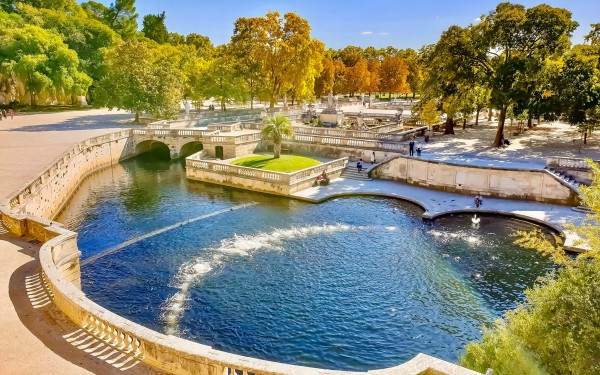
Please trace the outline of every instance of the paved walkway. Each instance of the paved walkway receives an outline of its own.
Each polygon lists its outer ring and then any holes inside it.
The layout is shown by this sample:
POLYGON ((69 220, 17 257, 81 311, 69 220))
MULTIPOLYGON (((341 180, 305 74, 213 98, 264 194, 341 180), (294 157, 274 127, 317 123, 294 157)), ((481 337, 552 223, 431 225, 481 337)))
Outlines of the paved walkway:
MULTIPOLYGON (((58 374, 64 375, 103 374, 156 373, 144 364, 125 363, 109 350, 98 345, 91 337, 80 331, 51 303, 40 284, 37 254, 40 245, 5 232, 0 225, 0 328, 0 371, 1 375, 58 374)), ((130 114, 100 110, 18 115, 14 120, 4 120, 0 122, 0 197, 4 198, 14 190, 34 177, 71 145, 87 138, 128 127, 125 122, 132 118, 130 114)))
POLYGON ((525 219, 531 221, 546 224, 562 232, 566 235, 565 247, 570 247, 577 238, 572 232, 565 230, 564 226, 571 223, 580 224, 586 215, 575 211, 567 206, 556 205, 541 203, 489 198, 485 198, 483 206, 479 209, 474 207, 474 197, 427 189, 411 185, 382 180, 362 181, 340 178, 332 181, 331 185, 314 187, 292 194, 296 198, 313 202, 320 202, 337 197, 357 195, 372 195, 392 197, 410 201, 420 206, 425 210, 422 218, 433 219, 439 216, 455 212, 491 213, 508 215, 525 219))
POLYGON ((593 134, 586 145, 582 145, 580 153, 579 134, 575 127, 562 123, 544 123, 526 131, 520 135, 508 137, 509 129, 508 122, 505 128, 505 136, 510 139, 511 144, 505 148, 496 148, 491 146, 497 129, 497 124, 493 122, 482 121, 479 127, 463 129, 455 126, 456 135, 444 135, 437 133, 431 138, 429 143, 424 143, 421 158, 463 164, 522 169, 544 169, 546 157, 550 155, 555 156, 573 158, 591 158, 595 160, 600 160, 600 134, 593 134))

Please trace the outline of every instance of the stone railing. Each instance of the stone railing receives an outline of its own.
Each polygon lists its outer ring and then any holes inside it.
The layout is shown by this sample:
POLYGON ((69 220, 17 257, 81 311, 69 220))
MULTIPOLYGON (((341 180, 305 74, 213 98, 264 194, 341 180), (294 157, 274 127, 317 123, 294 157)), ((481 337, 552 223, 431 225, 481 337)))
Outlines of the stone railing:
POLYGON ((234 131, 241 130, 243 129, 243 125, 239 122, 234 122, 232 123, 226 123, 210 124, 207 126, 208 130, 218 131, 225 132, 230 132, 234 131))
POLYGON ((239 135, 234 137, 230 136, 216 135, 207 135, 202 138, 202 141, 205 143, 219 144, 228 145, 233 145, 242 144, 248 142, 256 142, 261 140, 261 133, 252 133, 248 134, 239 135))
POLYGON ((185 136, 200 137, 213 135, 218 133, 218 131, 205 129, 132 129, 131 131, 133 135, 142 135, 150 137, 156 136, 161 137, 176 137, 185 136))
MULTIPOLYGON (((551 157, 546 159, 546 166, 552 168, 559 168, 581 170, 591 170, 591 168, 585 159, 573 158, 555 157, 551 157)), ((594 161, 596 165, 600 165, 600 161, 594 161)))
POLYGON ((403 128, 403 119, 401 119, 396 123, 386 124, 377 126, 373 126, 369 128, 369 131, 383 133, 391 132, 404 129, 403 128))
POLYGON ((330 174, 342 170, 347 164, 349 158, 343 158, 298 171, 289 173, 271 171, 247 167, 206 160, 202 160, 196 155, 187 159, 187 167, 194 169, 215 172, 222 174, 232 175, 260 180, 266 182, 287 185, 293 185, 308 179, 313 180, 324 171, 330 174))
MULTIPOLYGON (((381 140, 399 142, 405 141, 415 136, 423 135, 427 127, 422 127, 399 133, 385 133, 373 131, 346 130, 342 129, 330 128, 302 127, 296 126, 294 130, 296 134, 300 134, 315 135, 348 138, 366 139, 381 140)), ((400 130, 402 127, 400 124, 400 130)))
MULTIPOLYGON (((130 356, 171 374, 245 374, 252 373, 258 375, 326 374, 349 375, 358 373, 320 369, 279 363, 236 355, 217 350, 211 347, 154 331, 120 316, 91 301, 80 289, 80 253, 77 246, 77 233, 64 229, 61 224, 51 221, 31 212, 55 212, 56 207, 67 201, 85 175, 96 169, 132 155, 129 146, 129 137, 134 133, 127 130, 88 139, 72 147, 35 178, 0 203, 1 222, 11 233, 34 238, 43 243, 38 252, 44 283, 55 306, 65 314, 72 322, 122 356, 130 356), (58 190, 48 190, 48 185, 56 185, 57 180, 62 182, 58 190), (32 199, 50 207, 31 207, 32 199)), ((414 375, 428 373, 465 375, 477 375, 477 373, 429 356, 421 354, 398 367, 373 371, 379 374, 401 374, 414 375)), ((314 175, 304 170, 290 174, 289 180, 311 180, 314 175)), ((332 169, 343 168, 344 163, 338 160, 315 167, 332 169)))
POLYGON ((295 142, 313 144, 325 145, 341 147, 365 149, 373 151, 387 151, 397 153, 408 153, 408 146, 409 145, 393 141, 385 141, 365 139, 343 138, 313 135, 296 134, 293 140, 287 139, 286 142, 293 143, 295 142))

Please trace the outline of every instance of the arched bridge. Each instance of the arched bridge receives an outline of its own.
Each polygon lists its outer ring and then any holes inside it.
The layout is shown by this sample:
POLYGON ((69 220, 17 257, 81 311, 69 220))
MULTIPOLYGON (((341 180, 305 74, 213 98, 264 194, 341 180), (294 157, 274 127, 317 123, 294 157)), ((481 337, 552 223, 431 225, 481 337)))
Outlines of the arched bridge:
POLYGON ((132 139, 135 150, 135 154, 141 154, 159 148, 168 148, 170 156, 173 159, 188 156, 203 149, 203 136, 215 134, 215 131, 211 130, 187 129, 132 129, 132 139))

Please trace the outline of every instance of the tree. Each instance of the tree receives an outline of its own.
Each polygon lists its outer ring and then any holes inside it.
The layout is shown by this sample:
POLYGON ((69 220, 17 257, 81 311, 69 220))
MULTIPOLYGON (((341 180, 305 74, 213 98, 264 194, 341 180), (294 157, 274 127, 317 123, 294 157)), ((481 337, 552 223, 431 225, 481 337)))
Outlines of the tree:
POLYGON ((286 117, 282 115, 278 115, 276 116, 267 118, 265 122, 267 125, 262 131, 262 137, 263 139, 272 141, 274 146, 274 158, 280 158, 281 152, 281 144, 284 137, 294 137, 294 131, 291 125, 291 121, 286 117))
POLYGON ((407 82, 412 93, 414 98, 416 93, 420 91, 423 80, 423 68, 420 57, 417 52, 410 48, 405 50, 400 51, 399 54, 406 62, 408 66, 408 71, 407 82))
POLYGON ((278 12, 270 12, 264 17, 249 19, 253 26, 250 44, 256 48, 256 54, 265 78, 264 89, 261 93, 264 98, 268 100, 272 109, 280 97, 292 90, 308 88, 312 91, 314 85, 314 81, 320 72, 320 66, 324 51, 324 44, 310 36, 311 31, 308 21, 293 13, 286 13, 282 19, 278 12))
POLYGON ((380 73, 381 63, 378 59, 374 58, 370 58, 367 62, 367 68, 369 72, 369 78, 370 76, 368 88, 364 89, 369 93, 369 95, 373 92, 380 92, 380 73))
POLYGON ((234 31, 231 39, 230 48, 237 72, 240 78, 244 81, 246 90, 250 100, 252 110, 254 100, 265 87, 266 83, 266 77, 263 64, 263 54, 264 52, 263 47, 260 43, 262 39, 260 33, 263 32, 261 25, 263 19, 257 18, 238 18, 234 25, 234 31))
POLYGON ((138 25, 137 21, 138 15, 136 12, 135 4, 135 0, 117 0, 108 7, 96 1, 90 1, 82 3, 81 6, 86 13, 92 18, 94 18, 106 24, 125 39, 130 39, 136 36, 138 25))
POLYGON ((48 30, 54 30, 60 34, 64 42, 68 47, 76 52, 78 56, 81 69, 96 82, 99 81, 103 73, 103 53, 104 49, 114 44, 119 38, 117 34, 106 25, 95 19, 91 19, 82 14, 77 15, 51 9, 35 8, 29 5, 19 4, 19 11, 25 21, 36 25, 48 30))
POLYGON ((370 80, 370 74, 368 68, 368 63, 362 58, 356 62, 354 66, 347 68, 345 76, 345 91, 349 93, 353 97, 355 93, 369 90, 370 80))
POLYGON ((430 99, 423 105, 419 112, 419 118, 424 124, 428 126, 430 131, 432 126, 439 122, 439 117, 440 113, 437 109, 437 105, 434 99, 430 99))
POLYGON ((166 15, 164 11, 161 13, 156 15, 152 14, 145 15, 143 19, 143 26, 142 31, 144 34, 144 36, 160 44, 168 43, 169 39, 169 34, 165 24, 166 15))
POLYGON ((84 95, 92 80, 84 73, 79 70, 80 63, 76 52, 69 49, 58 34, 29 24, 20 25, 10 19, 0 19, 0 67, 2 76, 12 77, 13 82, 22 82, 24 88, 29 95, 31 105, 37 105, 37 99, 43 95, 61 100, 70 99, 76 95, 84 95))
POLYGON ((125 109, 135 113, 137 123, 141 113, 148 112, 160 118, 168 118, 178 113, 181 100, 184 92, 186 79, 182 71, 182 57, 179 51, 170 45, 157 45, 146 40, 139 40, 131 39, 107 50, 105 57, 107 72, 98 85, 97 91, 97 105, 112 108, 125 109))
POLYGON ((218 100, 223 111, 227 109, 228 102, 233 101, 241 101, 245 99, 245 93, 243 87, 243 81, 241 81, 235 69, 234 61, 225 46, 220 46, 217 53, 218 57, 209 62, 207 69, 202 72, 199 78, 199 83, 200 91, 205 98, 214 98, 218 100))
POLYGON ((498 127, 494 143, 496 147, 501 147, 507 108, 514 103, 523 103, 516 108, 527 109, 533 102, 529 99, 537 90, 538 83, 536 80, 545 60, 551 56, 561 54, 568 47, 569 39, 577 24, 571 20, 571 13, 564 9, 541 5, 528 9, 519 4, 501 3, 491 12, 482 18, 479 24, 465 28, 454 26, 445 31, 437 44, 429 51, 427 61, 429 82, 436 81, 441 84, 437 86, 451 94, 456 93, 458 89, 476 85, 481 85, 491 90, 490 100, 492 105, 500 109, 498 127))
POLYGON ((567 255, 560 246, 556 246, 539 232, 523 234, 518 243, 526 247, 535 249, 552 257, 563 268, 540 279, 533 289, 526 291, 526 300, 514 310, 509 312, 490 329, 485 331, 482 340, 468 345, 466 353, 461 359, 461 364, 474 370, 484 372, 490 367, 496 374, 574 374, 583 375, 600 373, 600 284, 600 170, 593 162, 589 161, 594 171, 593 186, 582 188, 582 199, 593 211, 580 227, 570 226, 586 243, 588 250, 574 259, 567 255))
POLYGON ((208 60, 213 56, 215 49, 209 38, 200 34, 190 33, 185 38, 185 42, 187 45, 194 46, 196 50, 195 56, 208 60))
POLYGON ((380 90, 384 92, 395 93, 405 93, 409 91, 409 87, 407 83, 408 71, 408 66, 404 60, 400 57, 392 56, 388 56, 382 62, 380 70, 380 90))
POLYGON ((333 90, 334 83, 335 77, 335 67, 334 62, 329 53, 328 53, 323 57, 322 64, 322 68, 321 72, 319 76, 315 81, 315 85, 314 90, 316 96, 318 97, 326 95, 333 90))

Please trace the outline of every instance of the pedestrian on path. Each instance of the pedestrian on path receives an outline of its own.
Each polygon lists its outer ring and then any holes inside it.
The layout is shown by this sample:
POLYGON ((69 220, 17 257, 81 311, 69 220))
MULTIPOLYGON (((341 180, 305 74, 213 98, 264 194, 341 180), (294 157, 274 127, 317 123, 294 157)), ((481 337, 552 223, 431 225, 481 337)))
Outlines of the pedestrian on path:
POLYGON ((414 156, 415 144, 414 140, 412 138, 411 141, 409 143, 409 156, 414 156))
POLYGON ((375 153, 373 150, 371 157, 371 163, 373 166, 376 162, 376 158, 375 153))
POLYGON ((2 109, 2 117, 5 119, 7 119, 7 113, 6 109, 2 109))
POLYGON ((481 195, 479 193, 475 196, 474 201, 475 207, 478 208, 483 204, 483 200, 481 195))
POLYGON ((417 153, 417 157, 420 157, 421 156, 422 148, 422 144, 419 142, 417 145, 417 150, 416 148, 417 153))
POLYGON ((357 165, 356 163, 358 173, 361 173, 362 171, 363 164, 362 164, 363 162, 362 157, 357 163, 357 165))
POLYGON ((11 108, 9 112, 10 114, 11 120, 15 119, 14 118, 14 110, 12 109, 11 108))

